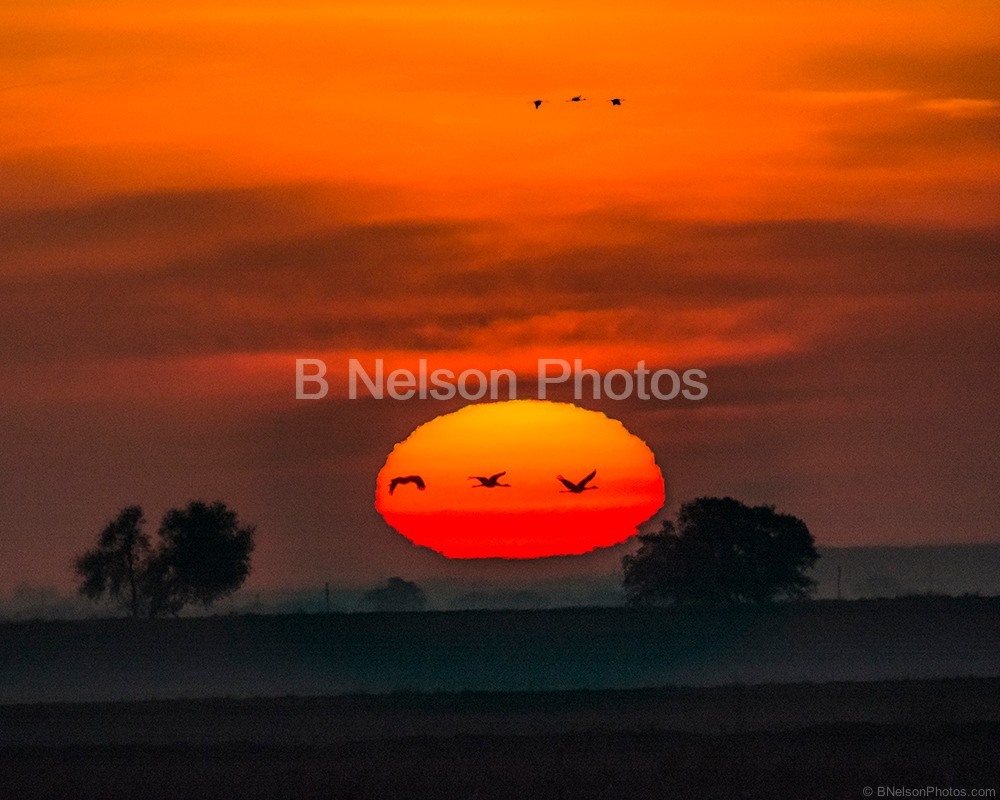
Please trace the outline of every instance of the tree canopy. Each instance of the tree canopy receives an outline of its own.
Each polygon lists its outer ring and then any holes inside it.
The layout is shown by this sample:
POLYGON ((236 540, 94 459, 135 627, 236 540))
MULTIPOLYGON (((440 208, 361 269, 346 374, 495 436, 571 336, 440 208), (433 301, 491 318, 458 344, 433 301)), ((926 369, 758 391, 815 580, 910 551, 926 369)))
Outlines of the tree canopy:
POLYGON ((146 605, 145 588, 145 568, 151 554, 149 538, 143 530, 145 520, 142 508, 138 506, 130 506, 121 510, 113 520, 109 521, 98 537, 97 546, 76 558, 75 570, 81 581, 79 588, 80 593, 94 601, 107 596, 113 603, 134 616, 141 616, 146 605))
POLYGON ((366 592, 363 598, 362 605, 376 611, 423 611, 426 607, 426 597, 424 592, 417 584, 398 577, 392 577, 383 585, 372 589, 366 592))
POLYGON ((79 592, 94 600, 106 599, 136 617, 176 614, 188 604, 199 604, 206 607, 237 590, 249 574, 255 531, 254 526, 241 526, 236 513, 221 502, 208 503, 193 501, 184 508, 168 510, 160 523, 155 549, 143 529, 145 521, 141 506, 131 506, 124 509, 103 530, 95 547, 75 559, 75 571, 80 581, 79 592))
POLYGON ((791 515, 776 512, 773 506, 749 506, 732 498, 701 497, 680 506, 676 523, 665 521, 661 530, 639 536, 640 550, 623 558, 624 586, 627 602, 632 605, 663 603, 694 604, 762 603, 782 599, 800 599, 808 597, 815 585, 807 573, 819 557, 811 534, 803 521, 791 515))

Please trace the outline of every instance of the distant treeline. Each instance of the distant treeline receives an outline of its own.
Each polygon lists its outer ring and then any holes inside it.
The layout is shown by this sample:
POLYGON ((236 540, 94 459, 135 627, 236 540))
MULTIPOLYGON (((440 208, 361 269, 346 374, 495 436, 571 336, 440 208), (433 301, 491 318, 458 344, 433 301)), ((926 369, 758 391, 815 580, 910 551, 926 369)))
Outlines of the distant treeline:
MULTIPOLYGON (((841 574, 841 596, 844 600, 887 598, 926 595, 929 587, 934 596, 1000 596, 1000 544, 900 548, 819 548, 820 556, 812 575, 817 584, 815 599, 837 598, 837 567, 841 574)), ((609 557, 608 574, 536 580, 515 579, 509 584, 437 578, 412 578, 425 594, 427 610, 487 610, 611 606, 624 604, 620 573, 614 571, 619 557, 609 557)), ((107 615, 110 610, 97 607, 75 593, 46 586, 21 585, 0 599, 0 620, 76 619, 107 615)), ((206 612, 196 607, 183 611, 187 615, 246 613, 267 614, 323 613, 328 606, 323 584, 301 588, 245 588, 206 612)), ((354 586, 329 583, 329 608, 337 612, 365 611, 364 594, 376 585, 354 586)))

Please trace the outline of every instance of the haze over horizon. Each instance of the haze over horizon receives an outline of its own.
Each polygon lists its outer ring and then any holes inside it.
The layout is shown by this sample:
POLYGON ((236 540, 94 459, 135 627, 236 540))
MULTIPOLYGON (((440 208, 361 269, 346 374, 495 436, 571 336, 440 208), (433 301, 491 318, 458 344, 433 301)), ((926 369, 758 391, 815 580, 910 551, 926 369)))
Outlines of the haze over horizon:
MULTIPOLYGON (((458 575, 500 567, 446 561, 391 532, 373 508, 376 475, 396 441, 460 402, 347 400, 340 385, 322 402, 294 401, 294 358, 316 356, 344 369, 350 357, 412 367, 423 357, 440 367, 513 368, 529 388, 537 358, 579 358, 598 370, 635 366, 705 369, 710 393, 705 401, 580 401, 621 421, 652 448, 667 480, 667 515, 693 496, 724 495, 771 505, 805 519, 820 546, 1000 542, 996 342, 1000 340, 1000 38, 996 3, 728 3, 719 8, 628 0, 623 5, 485 2, 474 9, 445 0, 397 4, 180 2, 151 10, 112 0, 15 2, 0 12, 0 597, 25 583, 70 588, 72 559, 123 505, 140 503, 153 530, 164 510, 194 498, 223 499, 260 530, 251 587, 321 584, 327 580, 458 575), (561 102, 583 90, 587 103, 561 102)), ((533 564, 542 575, 595 574, 607 554, 533 564)))

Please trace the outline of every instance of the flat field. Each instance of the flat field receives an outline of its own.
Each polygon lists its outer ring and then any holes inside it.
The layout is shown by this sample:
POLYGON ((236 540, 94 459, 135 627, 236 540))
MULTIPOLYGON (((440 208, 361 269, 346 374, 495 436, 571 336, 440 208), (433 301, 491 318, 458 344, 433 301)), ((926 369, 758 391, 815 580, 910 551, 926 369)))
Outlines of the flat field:
POLYGON ((865 786, 1000 788, 1000 679, 961 680, 526 693, 404 694, 348 697, 197 700, 99 704, 49 704, 0 707, 0 798, 413 798, 523 800, 530 798, 860 798, 865 786))

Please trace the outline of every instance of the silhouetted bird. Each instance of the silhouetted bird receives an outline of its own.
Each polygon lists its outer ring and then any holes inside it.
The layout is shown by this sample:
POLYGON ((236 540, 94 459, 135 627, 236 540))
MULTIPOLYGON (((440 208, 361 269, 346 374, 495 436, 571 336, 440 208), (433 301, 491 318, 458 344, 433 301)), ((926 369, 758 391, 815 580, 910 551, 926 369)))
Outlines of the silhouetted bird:
POLYGON ((419 475, 412 475, 410 476, 402 476, 396 477, 391 480, 389 490, 392 495, 397 487, 398 485, 405 484, 415 484, 419 490, 423 490, 426 488, 425 483, 419 475))
POLYGON ((610 101, 613 106, 620 106, 623 101, 622 100, 622 99, 616 97, 616 98, 611 99, 610 101))
POLYGON ((511 485, 507 483, 499 483, 499 479, 506 474, 506 470, 488 477, 480 476, 470 476, 469 479, 479 481, 479 485, 474 486, 470 488, 485 488, 510 487, 511 485))
POLYGON ((586 98, 579 95, 573 97, 569 100, 565 102, 574 102, 574 103, 583 101, 587 99, 587 98, 586 98))
POLYGON ((597 486, 587 486, 586 484, 593 479, 596 475, 597 470, 595 469, 578 483, 572 482, 560 475, 556 477, 567 488, 561 492, 578 493, 588 490, 597 489, 597 486))
POLYGON ((544 100, 538 99, 537 99, 533 101, 533 104, 536 110, 545 102, 549 102, 544 100))

